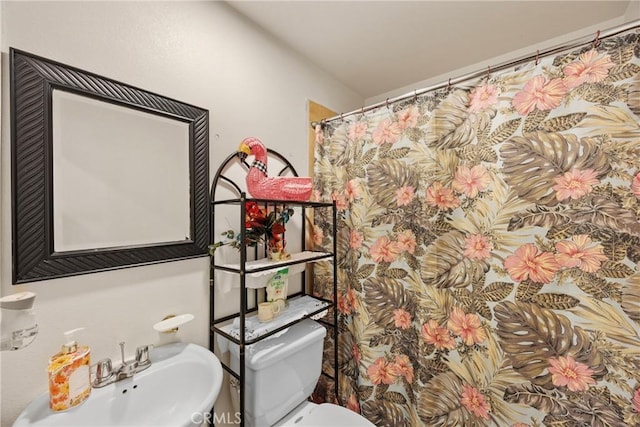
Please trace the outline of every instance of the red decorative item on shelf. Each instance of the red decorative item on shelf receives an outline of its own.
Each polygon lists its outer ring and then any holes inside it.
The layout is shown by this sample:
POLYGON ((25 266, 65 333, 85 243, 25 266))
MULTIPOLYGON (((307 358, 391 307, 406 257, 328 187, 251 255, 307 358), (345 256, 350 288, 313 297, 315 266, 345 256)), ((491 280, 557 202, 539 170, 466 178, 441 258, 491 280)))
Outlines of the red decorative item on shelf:
MULTIPOLYGON (((286 244, 285 235, 286 229, 285 225, 294 213, 294 210, 285 206, 280 207, 272 206, 268 208, 261 209, 255 201, 245 201, 244 241, 244 245, 253 247, 259 244, 267 242, 268 255, 271 260, 285 260, 291 258, 285 249, 286 244)), ((222 246, 229 245, 239 250, 243 246, 242 233, 231 230, 227 230, 221 234, 227 239, 212 243, 209 247, 210 256, 214 254, 216 249, 222 246)))
POLYGON ((269 177, 267 174, 267 150, 261 141, 258 138, 250 137, 243 140, 238 149, 239 154, 243 159, 250 155, 254 155, 254 161, 250 168, 246 178, 247 190, 253 198, 293 201, 309 201, 313 190, 312 178, 308 177, 269 177))

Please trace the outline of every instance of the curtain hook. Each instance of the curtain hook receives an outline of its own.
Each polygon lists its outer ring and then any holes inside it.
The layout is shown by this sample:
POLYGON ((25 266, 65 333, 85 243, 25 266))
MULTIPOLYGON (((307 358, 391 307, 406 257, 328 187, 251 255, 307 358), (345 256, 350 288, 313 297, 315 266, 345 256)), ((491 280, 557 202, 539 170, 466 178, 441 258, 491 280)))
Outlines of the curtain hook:
POLYGON ((451 78, 449 78, 448 81, 447 87, 447 91, 448 93, 451 89, 451 78))
POLYGON ((389 107, 389 98, 386 98, 385 104, 388 109, 389 107))
POLYGON ((340 119, 343 120, 344 118, 344 113, 340 113, 340 119))
POLYGON ((537 66, 539 62, 539 48, 536 52, 535 61, 535 65, 537 66))
POLYGON ((418 97, 417 90, 414 89, 414 98, 413 96, 414 103, 417 102, 418 97))
POLYGON ((361 114, 364 115, 364 104, 361 108, 361 114))
POLYGON ((489 80, 491 72, 491 69, 489 64, 487 67, 487 80, 489 80))
POLYGON ((596 33, 595 38, 593 42, 593 49, 596 49, 600 44, 600 30, 597 30, 596 33))

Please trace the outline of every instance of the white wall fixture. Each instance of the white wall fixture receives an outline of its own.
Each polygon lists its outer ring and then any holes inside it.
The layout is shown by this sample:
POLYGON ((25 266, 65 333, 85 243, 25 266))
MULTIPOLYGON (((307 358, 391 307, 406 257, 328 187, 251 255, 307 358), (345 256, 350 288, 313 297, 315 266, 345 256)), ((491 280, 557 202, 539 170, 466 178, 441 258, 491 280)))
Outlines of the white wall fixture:
POLYGON ((194 319, 194 315, 186 313, 188 314, 177 315, 179 316, 171 315, 166 317, 161 321, 153 325, 154 330, 163 333, 174 333, 178 331, 178 327, 183 325, 193 320, 194 319))
POLYGON ((0 344, 0 351, 18 350, 27 346, 34 341, 38 332, 38 327, 33 306, 36 294, 32 292, 25 291, 10 295, 0 298, 0 329, 1 333, 0 344))

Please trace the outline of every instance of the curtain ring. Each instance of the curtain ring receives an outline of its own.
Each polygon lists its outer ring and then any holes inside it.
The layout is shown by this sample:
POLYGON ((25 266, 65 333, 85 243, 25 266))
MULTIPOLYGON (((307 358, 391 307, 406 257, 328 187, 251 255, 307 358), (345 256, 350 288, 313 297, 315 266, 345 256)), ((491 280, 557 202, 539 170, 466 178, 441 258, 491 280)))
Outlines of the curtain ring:
POLYGON ((344 113, 340 113, 340 119, 343 120, 344 118, 344 113))
POLYGON ((388 109, 389 107, 389 98, 386 98, 385 104, 388 109))
POLYGON ((487 68, 487 81, 490 77, 491 71, 490 65, 488 65, 487 68))
POLYGON ((596 49, 600 44, 600 30, 597 30, 596 33, 595 38, 593 42, 593 49, 596 49))
POLYGON ((361 109, 361 114, 364 115, 364 106, 362 106, 361 109))
POLYGON ((449 78, 448 81, 447 87, 447 91, 448 93, 451 89, 451 78, 449 78))
POLYGON ((417 90, 414 90, 414 99, 413 97, 414 103, 417 102, 418 97, 417 90))
POLYGON ((537 66, 539 62, 539 50, 536 51, 535 60, 535 65, 537 66))

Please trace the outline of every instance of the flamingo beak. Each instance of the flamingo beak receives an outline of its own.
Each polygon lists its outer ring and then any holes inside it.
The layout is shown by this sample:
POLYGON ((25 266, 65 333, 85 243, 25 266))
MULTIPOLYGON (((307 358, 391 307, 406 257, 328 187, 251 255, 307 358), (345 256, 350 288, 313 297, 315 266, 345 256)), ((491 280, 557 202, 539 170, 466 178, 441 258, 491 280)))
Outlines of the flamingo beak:
POLYGON ((237 153, 241 160, 244 161, 247 157, 247 156, 251 154, 251 150, 249 146, 243 142, 244 143, 241 143, 238 149, 238 153, 237 153))

